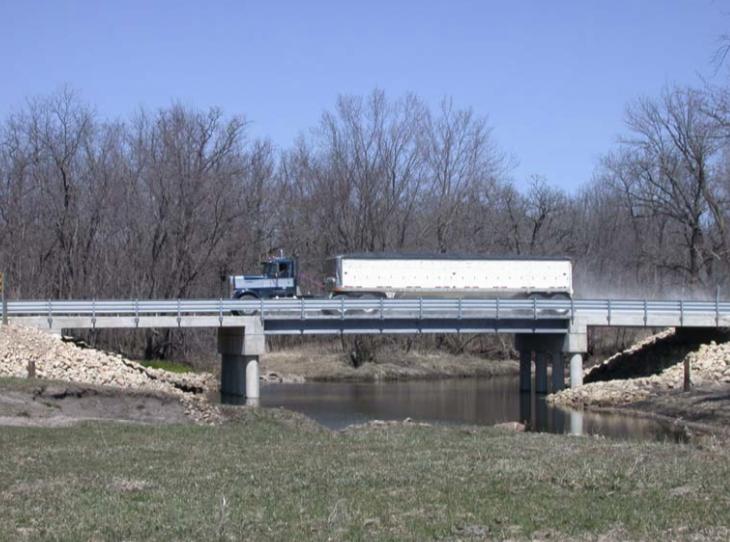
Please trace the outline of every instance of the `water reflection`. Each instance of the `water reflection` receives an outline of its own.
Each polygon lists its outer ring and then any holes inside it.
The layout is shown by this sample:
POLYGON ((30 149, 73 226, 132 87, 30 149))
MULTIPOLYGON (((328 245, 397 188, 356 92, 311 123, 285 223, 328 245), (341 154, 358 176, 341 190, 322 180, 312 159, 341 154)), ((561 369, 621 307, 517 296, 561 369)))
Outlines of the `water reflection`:
POLYGON ((487 425, 512 421, 524 423, 532 431, 580 435, 584 434, 626 439, 682 440, 684 436, 653 421, 622 415, 574 411, 549 406, 543 397, 519 392, 517 379, 513 377, 498 377, 376 383, 333 383, 271 384, 262 387, 260 405, 270 407, 281 407, 300 412, 333 429, 340 429, 348 425, 366 422, 373 419, 400 420, 407 418, 434 423, 487 425))

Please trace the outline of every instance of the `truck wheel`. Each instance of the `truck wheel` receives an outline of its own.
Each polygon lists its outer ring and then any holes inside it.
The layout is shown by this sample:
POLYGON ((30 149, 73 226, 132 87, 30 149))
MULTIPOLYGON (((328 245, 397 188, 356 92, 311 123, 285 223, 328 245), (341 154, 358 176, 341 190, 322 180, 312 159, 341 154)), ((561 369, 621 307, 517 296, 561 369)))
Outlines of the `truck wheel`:
MULTIPOLYGON (((331 297, 332 300, 340 301, 343 300, 347 301, 351 297, 346 294, 336 294, 331 297)), ((341 309, 337 308, 337 309, 325 311, 325 313, 331 315, 342 316, 343 312, 341 309)), ((347 310, 345 309, 343 314, 347 314, 347 310)))
MULTIPOLYGON (((367 293, 360 296, 359 299, 364 300, 372 301, 373 300, 378 300, 379 298, 378 296, 374 294, 367 293)), ((377 313, 379 309, 372 308, 374 309, 363 309, 361 312, 368 315, 377 313)))
MULTIPOLYGON (((570 301, 571 297, 568 293, 561 292, 551 294, 550 299, 558 301, 570 301)), ((554 313, 558 315, 565 316, 570 314, 570 309, 554 309, 554 313)))
MULTIPOLYGON (((258 309, 245 309, 240 311, 232 311, 232 314, 239 315, 250 316, 258 314, 258 309)), ((255 301, 259 299, 255 295, 248 293, 243 293, 235 298, 242 301, 255 301)))

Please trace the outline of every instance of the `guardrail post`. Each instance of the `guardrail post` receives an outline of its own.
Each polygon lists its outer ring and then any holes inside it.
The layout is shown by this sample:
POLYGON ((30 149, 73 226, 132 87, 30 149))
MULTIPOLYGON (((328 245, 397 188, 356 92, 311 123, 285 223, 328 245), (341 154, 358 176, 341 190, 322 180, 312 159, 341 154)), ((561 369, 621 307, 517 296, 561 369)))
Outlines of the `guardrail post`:
POLYGON ((181 301, 179 297, 177 300, 177 320, 178 328, 182 327, 181 326, 181 301))
POLYGON ((219 315, 218 319, 219 321, 219 326, 222 327, 223 323, 223 302, 222 298, 219 298, 219 315))
POLYGON ((139 303, 138 299, 135 299, 135 317, 134 319, 135 323, 135 327, 138 328, 139 326, 139 303))
POLYGON ((611 321, 612 311, 611 300, 609 299, 606 301, 608 302, 608 306, 607 321, 608 326, 611 326, 611 321))
POLYGON ((422 328, 423 308, 423 298, 419 296, 419 327, 418 331, 420 335, 422 332, 422 328))
POLYGON ((7 326, 8 324, 8 312, 7 301, 5 293, 6 288, 5 281, 5 274, 0 272, 0 291, 2 311, 2 325, 7 326))
POLYGON ((495 333, 499 332, 500 309, 500 300, 498 297, 496 300, 496 312, 495 317, 496 315, 495 322, 495 333))
POLYGON ((683 327, 684 325, 684 305, 683 300, 680 300, 680 327, 683 327))
POLYGON ((303 298, 300 298, 300 320, 304 320, 306 319, 305 315, 304 300, 303 298))
POLYGON ((95 299, 96 298, 92 299, 92 329, 94 329, 95 331, 96 323, 96 314, 95 299))
POLYGON ((646 327, 648 322, 648 304, 646 299, 645 298, 643 302, 644 316, 643 314, 644 327, 646 327))
POLYGON ((719 327, 719 294, 720 296, 719 285, 716 289, 715 304, 715 317, 716 327, 719 327))
POLYGON ((382 296, 380 299, 380 319, 381 323, 380 328, 380 333, 383 334, 384 330, 383 322, 384 318, 384 299, 382 296))
POLYGON ((462 318, 462 298, 459 298, 458 301, 458 319, 461 320, 462 318))
POLYGON ((47 320, 48 320, 49 329, 52 329, 53 318, 52 309, 52 303, 50 299, 47 300, 48 312, 48 316, 47 320))
POLYGON ((571 325, 574 324, 575 316, 575 308, 574 299, 571 294, 570 300, 570 304, 571 304, 570 308, 571 314, 571 325))

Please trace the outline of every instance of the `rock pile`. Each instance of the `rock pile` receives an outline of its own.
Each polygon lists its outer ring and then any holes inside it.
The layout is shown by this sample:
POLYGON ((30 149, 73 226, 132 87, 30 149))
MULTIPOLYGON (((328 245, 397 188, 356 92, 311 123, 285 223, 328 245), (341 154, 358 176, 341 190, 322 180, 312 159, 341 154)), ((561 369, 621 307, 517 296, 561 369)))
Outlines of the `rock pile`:
MULTIPOLYGON (((590 383, 575 389, 567 389, 549 397, 548 401, 554 404, 575 407, 588 406, 619 406, 647 399, 675 389, 681 389, 683 385, 685 358, 689 361, 691 369, 691 378, 693 385, 712 385, 730 383, 730 342, 717 343, 712 341, 676 359, 675 363, 653 376, 603 381, 590 383)), ((615 362, 615 358, 621 356, 628 362, 632 356, 646 356, 648 350, 655 348, 664 341, 673 337, 675 330, 671 329, 651 337, 610 358, 603 364, 587 372, 586 377, 593 371, 601 371, 608 365, 615 362)))
POLYGON ((212 384, 210 375, 192 373, 178 374, 150 368, 116 354, 112 354, 88 348, 80 348, 57 337, 36 329, 17 326, 1 326, 0 331, 0 377, 28 377, 31 371, 39 378, 156 392, 175 395, 185 404, 187 415, 195 421, 203 423, 213 423, 221 419, 218 409, 207 401, 204 393, 212 384))

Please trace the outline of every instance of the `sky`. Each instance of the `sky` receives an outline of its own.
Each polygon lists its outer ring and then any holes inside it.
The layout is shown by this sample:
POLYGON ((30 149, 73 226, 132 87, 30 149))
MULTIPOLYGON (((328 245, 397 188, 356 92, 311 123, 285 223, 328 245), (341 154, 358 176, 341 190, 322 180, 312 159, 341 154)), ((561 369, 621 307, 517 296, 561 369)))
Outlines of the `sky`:
POLYGON ((338 94, 365 94, 378 87, 394 98, 414 91, 435 108, 445 96, 487 118, 499 147, 517 161, 511 176, 523 187, 531 175, 542 175, 551 183, 571 191, 589 181, 600 156, 609 150, 623 130, 625 104, 642 96, 658 96, 668 84, 728 83, 728 64, 718 70, 711 61, 722 34, 730 33, 730 2, 718 0, 434 1, 204 1, 74 1, 0 0, 0 113, 2 117, 22 107, 28 97, 50 94, 65 86, 75 89, 104 118, 126 118, 140 107, 155 109, 177 102, 200 108, 219 106, 227 113, 246 116, 253 137, 269 137, 280 149, 317 124, 323 111, 332 108, 338 94))

